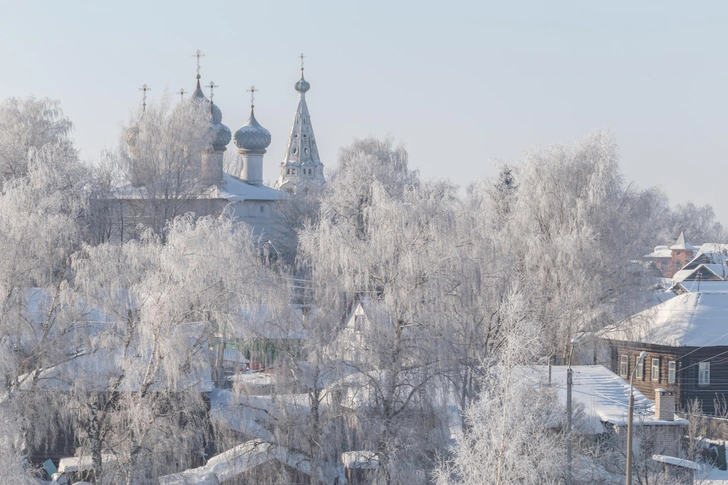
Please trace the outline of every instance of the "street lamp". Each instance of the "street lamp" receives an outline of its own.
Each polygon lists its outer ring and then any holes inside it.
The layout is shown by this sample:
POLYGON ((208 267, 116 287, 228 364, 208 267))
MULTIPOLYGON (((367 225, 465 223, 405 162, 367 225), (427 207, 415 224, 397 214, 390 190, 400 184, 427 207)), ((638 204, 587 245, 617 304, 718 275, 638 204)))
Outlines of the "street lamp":
POLYGON ((644 360, 647 354, 645 351, 642 350, 630 376, 630 389, 628 405, 627 453, 626 462, 626 485, 632 485, 632 429, 634 405, 633 380, 636 370, 644 360))
POLYGON ((568 359, 567 376, 567 485, 572 485, 572 406, 572 396, 573 374, 571 366, 571 360, 574 348, 575 345, 579 343, 578 338, 572 338, 570 348, 568 359))

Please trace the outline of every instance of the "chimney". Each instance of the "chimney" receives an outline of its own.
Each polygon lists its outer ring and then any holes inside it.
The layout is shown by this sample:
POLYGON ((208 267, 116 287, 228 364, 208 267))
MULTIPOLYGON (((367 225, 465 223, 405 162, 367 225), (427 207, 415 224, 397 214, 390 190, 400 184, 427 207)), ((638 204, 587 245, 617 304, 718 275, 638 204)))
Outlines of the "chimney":
POLYGON ((674 393, 661 388, 655 389, 655 415, 656 419, 664 421, 674 421, 675 405, 674 393))

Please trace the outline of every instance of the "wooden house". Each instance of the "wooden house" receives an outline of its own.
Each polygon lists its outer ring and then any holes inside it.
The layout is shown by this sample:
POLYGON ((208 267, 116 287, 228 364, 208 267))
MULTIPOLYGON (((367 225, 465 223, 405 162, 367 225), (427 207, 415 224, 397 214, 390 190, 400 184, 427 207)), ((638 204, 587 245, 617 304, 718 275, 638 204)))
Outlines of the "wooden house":
POLYGON ((714 400, 727 398, 728 389, 728 282, 720 282, 700 291, 684 292, 665 302, 635 315, 619 325, 608 328, 602 335, 609 348, 609 361, 612 371, 628 380, 634 372, 634 386, 646 395, 652 396, 659 387, 675 394, 680 408, 685 409, 688 403, 696 399, 701 403, 703 411, 709 414, 715 413, 714 400), (642 364, 637 365, 638 357, 643 350, 648 355, 642 364))

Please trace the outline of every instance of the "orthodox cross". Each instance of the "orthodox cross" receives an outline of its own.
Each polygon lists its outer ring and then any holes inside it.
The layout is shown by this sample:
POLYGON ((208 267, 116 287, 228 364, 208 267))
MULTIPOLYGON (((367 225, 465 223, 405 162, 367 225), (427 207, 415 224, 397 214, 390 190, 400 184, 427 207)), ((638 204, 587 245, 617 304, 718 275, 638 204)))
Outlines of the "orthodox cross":
POLYGON ((205 56, 199 49, 190 57, 196 57, 197 67, 196 72, 197 70, 197 77, 199 80, 200 76, 200 58, 205 56))
POLYGON ((152 89, 145 84, 144 83, 143 87, 139 88, 140 91, 143 91, 143 113, 145 112, 146 104, 146 93, 152 89))
POLYGON ((214 81, 211 81, 209 85, 205 86, 210 88, 210 94, 211 92, 210 99, 210 106, 211 114, 213 111, 213 106, 214 88, 220 87, 219 86, 214 84, 214 81))
POLYGON ((302 52, 299 57, 301 61, 301 70, 303 73, 304 67, 304 58, 306 57, 302 52))
POLYGON ((251 108, 254 108, 254 100, 255 92, 259 91, 259 89, 255 88, 254 84, 247 92, 251 92, 251 108))
POLYGON ((184 98, 184 94, 188 93, 183 89, 185 88, 181 88, 181 90, 175 94, 179 94, 181 96, 181 100, 185 99, 184 98))

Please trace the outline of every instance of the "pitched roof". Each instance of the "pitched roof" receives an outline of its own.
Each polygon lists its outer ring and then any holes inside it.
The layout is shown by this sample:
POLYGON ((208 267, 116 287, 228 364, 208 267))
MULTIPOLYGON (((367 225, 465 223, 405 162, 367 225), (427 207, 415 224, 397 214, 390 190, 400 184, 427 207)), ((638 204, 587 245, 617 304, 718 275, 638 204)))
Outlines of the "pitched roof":
POLYGON ((618 324, 607 327, 600 337, 607 339, 677 347, 682 346, 692 347, 701 346, 728 346, 728 292, 721 291, 717 292, 703 291, 701 283, 701 291, 682 294, 652 308, 641 312, 618 324))
MULTIPOLYGON (((576 426, 581 432, 598 434, 606 431, 605 425, 620 426, 627 426, 629 386, 628 382, 605 367, 600 365, 572 366, 573 374, 572 401, 581 405, 581 412, 576 415, 576 426)), ((635 405, 633 425, 687 425, 687 421, 678 417, 673 421, 656 420, 654 403, 635 388, 634 390, 635 405)), ((551 366, 551 386, 556 388, 559 400, 565 407, 567 395, 567 366, 551 366)), ((547 380, 548 366, 523 367, 534 378, 538 378, 542 383, 547 380)))
POLYGON ((682 231, 676 242, 677 243, 669 248, 672 250, 696 250, 697 248, 691 245, 682 231))

